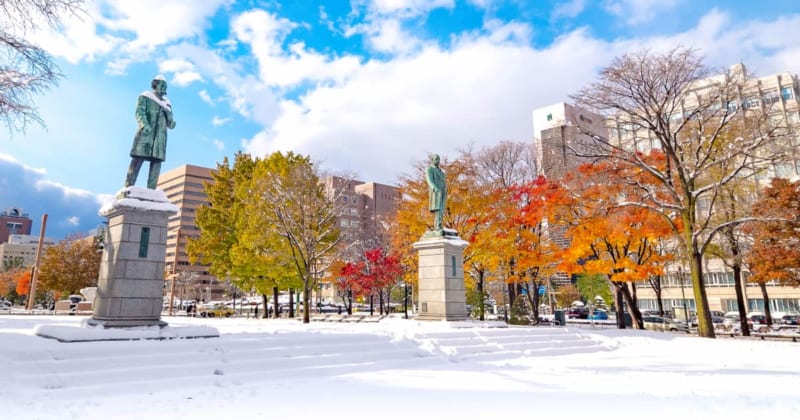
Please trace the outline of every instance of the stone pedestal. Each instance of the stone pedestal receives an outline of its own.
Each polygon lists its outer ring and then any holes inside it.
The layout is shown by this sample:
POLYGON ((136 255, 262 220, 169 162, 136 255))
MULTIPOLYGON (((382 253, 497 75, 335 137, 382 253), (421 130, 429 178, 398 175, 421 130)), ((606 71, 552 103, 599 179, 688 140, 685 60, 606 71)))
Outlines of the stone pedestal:
POLYGON ((166 326, 160 318, 163 302, 164 272, 168 218, 176 214, 179 209, 168 201, 163 191, 132 187, 122 189, 112 204, 100 210, 100 214, 108 219, 108 224, 104 240, 105 246, 101 263, 93 316, 88 323, 95 326, 114 327, 166 326))
POLYGON ((435 232, 427 232, 420 241, 413 244, 419 255, 418 284, 419 305, 417 319, 422 320, 437 320, 456 321, 468 319, 464 281, 463 262, 463 251, 469 243, 459 238, 455 231, 449 230, 435 232))

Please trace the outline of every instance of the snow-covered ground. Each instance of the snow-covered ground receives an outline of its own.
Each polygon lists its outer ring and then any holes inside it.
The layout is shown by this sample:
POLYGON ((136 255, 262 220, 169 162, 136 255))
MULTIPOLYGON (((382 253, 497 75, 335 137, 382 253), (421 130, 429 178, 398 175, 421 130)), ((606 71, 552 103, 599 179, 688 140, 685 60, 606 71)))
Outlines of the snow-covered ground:
POLYGON ((12 316, 0 316, 0 417, 10 419, 306 419, 374 418, 389 419, 460 419, 542 418, 691 419, 780 419, 800 417, 800 343, 736 339, 709 340, 677 334, 606 329, 545 327, 492 328, 498 324, 422 322, 388 318, 379 323, 313 323, 308 325, 286 320, 164 318, 173 326, 211 326, 220 330, 220 338, 66 343, 34 336, 34 328, 40 324, 79 325, 82 317, 12 316))

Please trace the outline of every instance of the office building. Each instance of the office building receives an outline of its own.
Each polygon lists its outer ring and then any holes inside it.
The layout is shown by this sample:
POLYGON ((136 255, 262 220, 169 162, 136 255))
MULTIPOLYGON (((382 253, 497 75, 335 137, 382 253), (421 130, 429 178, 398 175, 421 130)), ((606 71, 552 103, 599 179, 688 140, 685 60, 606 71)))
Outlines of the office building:
POLYGON ((170 281, 174 278, 176 285, 175 297, 182 296, 184 300, 193 299, 200 301, 207 301, 221 299, 225 290, 224 285, 214 276, 210 274, 207 266, 191 263, 186 251, 187 239, 199 237, 200 232, 195 223, 196 213, 198 207, 209 204, 205 190, 205 184, 213 182, 212 169, 193 165, 184 165, 160 175, 157 188, 165 192, 169 201, 179 208, 179 212, 168 220, 168 228, 165 265, 167 288, 171 286, 170 281))
POLYGON ((32 222, 28 215, 18 208, 10 208, 0 212, 0 243, 8 242, 10 235, 30 235, 31 232, 32 222))

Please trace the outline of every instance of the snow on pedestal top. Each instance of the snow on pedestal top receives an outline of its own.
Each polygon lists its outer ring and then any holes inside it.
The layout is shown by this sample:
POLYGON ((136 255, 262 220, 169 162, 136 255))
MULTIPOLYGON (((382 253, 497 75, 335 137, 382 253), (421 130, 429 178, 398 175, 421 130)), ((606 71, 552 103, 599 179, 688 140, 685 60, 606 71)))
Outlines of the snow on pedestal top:
POLYGON ((168 201, 166 194, 161 190, 154 190, 133 186, 123 188, 117 192, 115 200, 110 203, 103 206, 99 211, 100 216, 104 216, 118 208, 129 208, 147 211, 156 211, 178 213, 178 207, 168 201))

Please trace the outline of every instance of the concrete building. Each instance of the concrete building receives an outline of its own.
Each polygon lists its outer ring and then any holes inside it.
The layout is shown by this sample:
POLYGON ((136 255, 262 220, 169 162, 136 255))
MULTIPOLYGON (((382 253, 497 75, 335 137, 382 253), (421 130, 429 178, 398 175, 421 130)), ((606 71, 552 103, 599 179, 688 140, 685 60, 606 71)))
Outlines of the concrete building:
MULTIPOLYGON (((24 235, 11 235, 8 242, 0 244, 0 272, 6 267, 32 267, 35 263, 36 252, 39 241, 38 236, 24 235)), ((46 237, 43 243, 43 250, 56 243, 51 239, 46 237)))
POLYGON ((30 235, 31 232, 32 222, 28 215, 18 208, 10 208, 0 212, 0 243, 8 242, 9 236, 12 235, 30 235))
MULTIPOLYGON (((566 103, 534 110, 534 139, 539 161, 539 168, 545 176, 558 178, 563 176, 580 163, 581 159, 569 150, 582 147, 582 140, 573 129, 576 120, 591 124, 595 133, 606 134, 611 142, 647 153, 651 150, 659 147, 659 143, 650 132, 632 129, 623 116, 600 121, 608 128, 597 127, 596 116, 566 103)), ((783 121, 795 133, 784 141, 770 145, 785 152, 790 157, 785 161, 771 163, 756 179, 758 185, 764 185, 773 177, 796 179, 800 176, 800 86, 797 76, 788 71, 754 79, 740 86, 727 106, 731 109, 745 113, 754 108, 768 107, 772 121, 783 121)), ((719 259, 707 259, 704 263, 704 280, 711 310, 732 311, 737 308, 733 274, 719 259)), ((667 267, 668 273, 662 283, 662 299, 666 309, 685 306, 691 309, 695 308, 691 283, 685 268, 676 266, 667 267)), ((800 290, 769 283, 767 289, 770 299, 770 308, 776 312, 791 312, 800 313, 800 290)), ((755 284, 747 283, 744 290, 749 311, 764 311, 764 303, 759 287, 755 284)), ((652 288, 641 283, 637 289, 639 306, 643 309, 658 309, 655 293, 652 288)), ((715 76, 705 81, 700 81, 693 89, 699 93, 719 76, 715 76)), ((746 70, 741 64, 730 68, 733 76, 746 74, 746 70)), ((691 104, 687 103, 684 110, 670 118, 677 121, 685 116, 685 111, 691 109, 691 104)))
POLYGON ((200 206, 209 204, 204 188, 205 184, 213 182, 212 169, 193 165, 184 165, 160 175, 157 188, 165 192, 169 201, 179 208, 179 213, 169 219, 165 261, 166 281, 165 287, 170 287, 169 280, 175 277, 176 283, 176 297, 182 294, 184 299, 211 300, 222 299, 224 291, 224 285, 217 279, 209 273, 207 266, 190 263, 186 250, 187 238, 199 238, 200 232, 195 223, 196 211, 200 206))
MULTIPOLYGON (((342 243, 346 248, 344 252, 351 254, 351 258, 355 259, 360 257, 364 250, 386 245, 389 239, 388 235, 389 221, 394 217, 400 197, 399 189, 393 186, 372 182, 367 182, 339 177, 328 177, 323 180, 329 195, 337 200, 340 206, 340 213, 337 223, 344 236, 342 243)), ((339 301, 336 291, 330 284, 322 284, 320 288, 320 297, 326 301, 339 301)))

